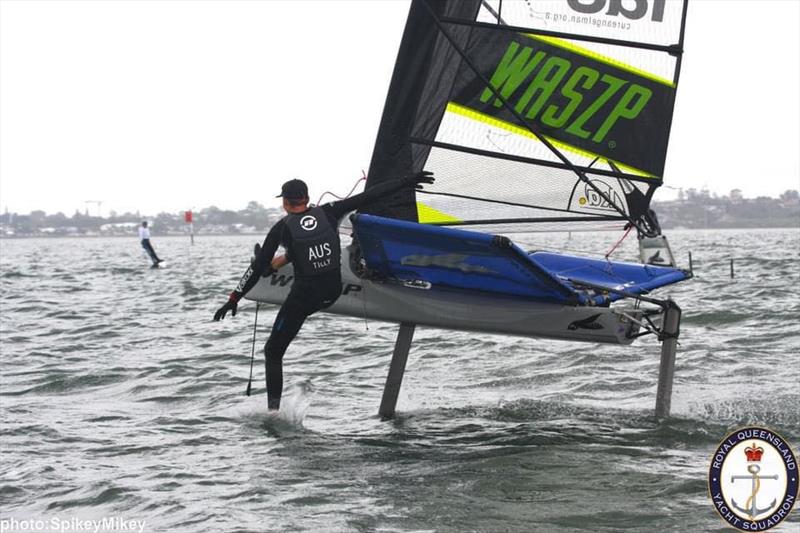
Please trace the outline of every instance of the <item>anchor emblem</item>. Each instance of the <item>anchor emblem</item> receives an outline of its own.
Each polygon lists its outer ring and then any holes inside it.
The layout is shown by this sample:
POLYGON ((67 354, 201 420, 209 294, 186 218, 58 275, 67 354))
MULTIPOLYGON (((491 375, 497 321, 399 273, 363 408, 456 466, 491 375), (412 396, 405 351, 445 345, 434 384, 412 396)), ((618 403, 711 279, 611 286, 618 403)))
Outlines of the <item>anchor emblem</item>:
POLYGON ((732 506, 741 512, 745 513, 749 516, 750 520, 754 520, 754 517, 769 511, 776 503, 778 499, 773 499, 772 503, 762 509, 757 506, 757 494, 760 489, 762 479, 769 479, 778 480, 778 475, 767 476, 763 475, 759 476, 760 468, 757 464, 751 464, 746 468, 751 475, 731 475, 731 482, 741 479, 751 479, 751 493, 744 506, 744 508, 739 506, 731 497, 732 506))
POLYGON ((770 429, 754 426, 737 429, 727 435, 712 455, 708 479, 709 494, 716 512, 726 523, 740 531, 753 532, 765 532, 784 520, 795 504, 800 494, 800 480, 797 474, 797 460, 788 443, 770 429))

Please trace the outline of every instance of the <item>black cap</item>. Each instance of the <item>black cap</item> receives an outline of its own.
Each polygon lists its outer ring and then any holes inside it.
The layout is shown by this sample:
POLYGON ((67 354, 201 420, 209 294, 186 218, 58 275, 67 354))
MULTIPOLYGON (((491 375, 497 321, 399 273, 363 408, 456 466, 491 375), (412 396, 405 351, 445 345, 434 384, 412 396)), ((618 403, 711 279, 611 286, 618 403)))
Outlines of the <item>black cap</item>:
POLYGON ((308 198, 308 189, 306 183, 298 179, 293 179, 284 183, 282 186, 281 194, 275 197, 283 197, 289 199, 301 199, 308 198))

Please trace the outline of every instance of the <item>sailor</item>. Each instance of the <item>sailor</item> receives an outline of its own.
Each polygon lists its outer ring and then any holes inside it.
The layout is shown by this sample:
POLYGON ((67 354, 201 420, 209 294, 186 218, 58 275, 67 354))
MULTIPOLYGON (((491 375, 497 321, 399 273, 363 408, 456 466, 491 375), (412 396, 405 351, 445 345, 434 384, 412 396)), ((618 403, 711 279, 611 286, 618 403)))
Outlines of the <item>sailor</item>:
POLYGON ((385 182, 355 196, 319 206, 310 206, 307 186, 302 180, 294 179, 284 183, 279 197, 283 197, 283 207, 287 214, 270 229, 258 254, 227 301, 214 315, 214 321, 223 320, 229 310, 235 317, 239 300, 253 288, 261 276, 268 275, 291 262, 294 268, 294 280, 289 294, 279 310, 264 349, 266 366, 266 383, 269 411, 279 410, 283 386, 282 361, 285 352, 308 316, 333 304, 341 294, 342 288, 340 257, 341 251, 338 229, 339 221, 345 214, 401 189, 413 187, 421 188, 421 184, 435 182, 431 172, 420 172, 416 174, 385 182), (274 256, 280 244, 286 251, 285 255, 274 256))
POLYGON ((159 259, 150 242, 150 232, 147 221, 143 221, 139 229, 139 236, 142 246, 149 256, 152 261, 152 265, 151 268, 158 268, 159 264, 164 260, 159 259))

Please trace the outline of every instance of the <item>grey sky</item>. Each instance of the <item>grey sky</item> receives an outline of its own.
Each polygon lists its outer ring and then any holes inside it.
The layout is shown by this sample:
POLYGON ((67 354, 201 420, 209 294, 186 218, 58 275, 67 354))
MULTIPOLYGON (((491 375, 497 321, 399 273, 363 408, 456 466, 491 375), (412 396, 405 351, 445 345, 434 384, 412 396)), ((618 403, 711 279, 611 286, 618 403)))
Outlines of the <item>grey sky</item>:
MULTIPOLYGON (((409 3, 401 0, 339 2, 91 1, 1 1, 0 9, 0 208, 23 212, 38 209, 54 212, 97 207, 86 200, 102 200, 104 215, 110 209, 148 213, 214 206, 240 209, 251 199, 272 206, 282 181, 296 176, 308 181, 314 198, 325 190, 346 193, 368 165, 409 3)), ((738 187, 748 196, 773 195, 800 186, 800 2, 793 0, 690 0, 686 46, 664 182, 671 187, 705 187, 722 193, 738 187)), ((656 198, 675 195, 665 188, 656 198)))

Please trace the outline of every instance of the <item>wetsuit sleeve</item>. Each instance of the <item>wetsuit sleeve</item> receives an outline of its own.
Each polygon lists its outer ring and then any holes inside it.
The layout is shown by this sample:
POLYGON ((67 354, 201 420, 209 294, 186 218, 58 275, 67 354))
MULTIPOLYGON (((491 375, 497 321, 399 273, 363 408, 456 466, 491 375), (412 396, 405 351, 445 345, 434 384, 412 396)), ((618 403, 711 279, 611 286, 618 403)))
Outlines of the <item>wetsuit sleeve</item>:
POLYGON ((285 221, 281 220, 271 228, 262 245, 259 253, 255 259, 245 272, 236 288, 230 294, 229 299, 237 302, 255 286, 261 276, 270 272, 272 268, 271 262, 278 247, 281 243, 281 238, 285 225, 285 221))
POLYGON ((377 200, 388 194, 394 193, 404 187, 409 187, 413 186, 413 182, 406 181, 404 177, 394 180, 385 182, 375 186, 366 191, 346 199, 330 203, 325 205, 327 211, 337 220, 347 213, 360 208, 377 200))

